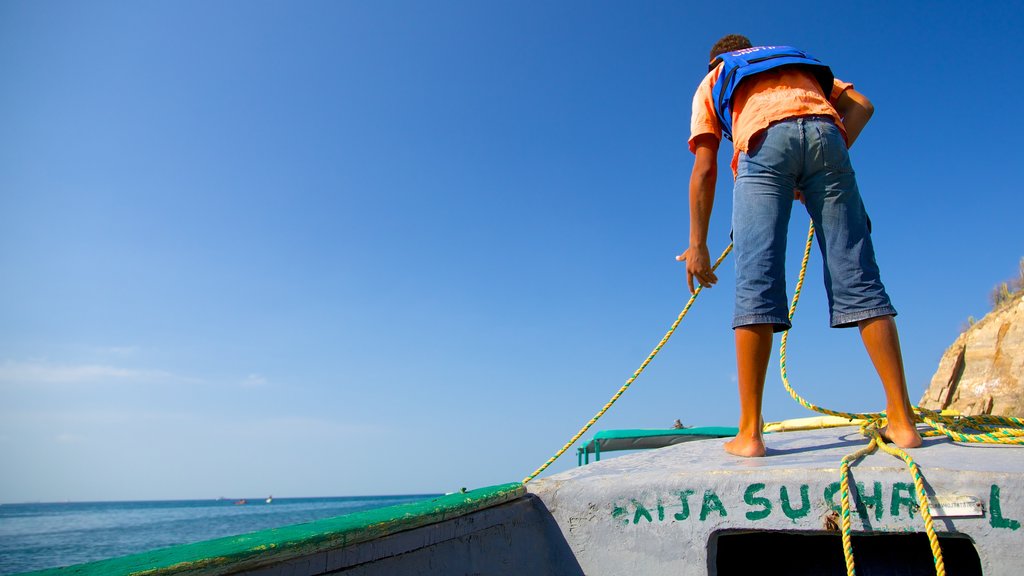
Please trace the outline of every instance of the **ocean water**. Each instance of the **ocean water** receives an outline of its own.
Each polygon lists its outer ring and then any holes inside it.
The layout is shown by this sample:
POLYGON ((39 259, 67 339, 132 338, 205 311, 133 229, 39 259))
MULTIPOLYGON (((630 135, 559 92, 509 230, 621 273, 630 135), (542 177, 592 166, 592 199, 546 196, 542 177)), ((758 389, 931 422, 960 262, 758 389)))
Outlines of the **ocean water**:
POLYGON ((160 548, 318 520, 365 510, 421 500, 435 496, 427 495, 311 498, 276 498, 268 505, 264 498, 248 499, 243 506, 232 500, 10 504, 0 504, 0 575, 64 566, 142 552, 160 548))

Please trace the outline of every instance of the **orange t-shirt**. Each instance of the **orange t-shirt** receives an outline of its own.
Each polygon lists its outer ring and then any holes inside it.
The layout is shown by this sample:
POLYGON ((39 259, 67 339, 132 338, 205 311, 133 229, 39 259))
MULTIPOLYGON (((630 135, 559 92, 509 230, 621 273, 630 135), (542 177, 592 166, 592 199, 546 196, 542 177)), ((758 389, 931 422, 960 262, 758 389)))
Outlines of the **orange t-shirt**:
MULTIPOLYGON (((820 84, 812 74, 798 69, 784 67, 763 72, 746 79, 737 87, 733 101, 733 142, 734 152, 731 165, 735 179, 740 152, 746 152, 752 139, 774 122, 800 116, 831 116, 846 137, 842 122, 833 104, 846 89, 853 88, 852 84, 835 79, 828 100, 822 93, 820 84)), ((720 64, 704 77, 693 98, 689 147, 695 153, 694 139, 701 134, 713 134, 718 141, 722 139, 721 128, 716 114, 712 91, 724 65, 720 64)))

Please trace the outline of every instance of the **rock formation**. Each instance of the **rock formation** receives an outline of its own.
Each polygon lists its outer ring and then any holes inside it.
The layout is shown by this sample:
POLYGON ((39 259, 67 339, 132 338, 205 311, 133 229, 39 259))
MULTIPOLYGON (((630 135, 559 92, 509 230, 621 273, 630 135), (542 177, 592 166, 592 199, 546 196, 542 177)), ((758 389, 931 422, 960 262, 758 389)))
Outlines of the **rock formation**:
POLYGON ((943 356, 929 387, 920 401, 920 407, 936 410, 948 408, 966 415, 987 414, 1024 417, 1024 290, 1021 290, 960 335, 943 356))

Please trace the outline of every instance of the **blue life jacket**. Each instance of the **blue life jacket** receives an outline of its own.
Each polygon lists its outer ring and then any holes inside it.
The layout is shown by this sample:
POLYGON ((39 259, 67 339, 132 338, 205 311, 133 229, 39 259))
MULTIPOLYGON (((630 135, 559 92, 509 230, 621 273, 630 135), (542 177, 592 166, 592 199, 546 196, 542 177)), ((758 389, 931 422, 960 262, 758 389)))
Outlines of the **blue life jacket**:
POLYGON ((732 141, 732 99, 739 84, 744 80, 755 74, 783 66, 803 66, 817 78, 827 99, 831 93, 833 82, 833 75, 830 68, 814 57, 796 48, 785 46, 760 46, 735 51, 719 55, 709 66, 712 71, 720 61, 725 64, 712 91, 716 113, 724 136, 732 141))

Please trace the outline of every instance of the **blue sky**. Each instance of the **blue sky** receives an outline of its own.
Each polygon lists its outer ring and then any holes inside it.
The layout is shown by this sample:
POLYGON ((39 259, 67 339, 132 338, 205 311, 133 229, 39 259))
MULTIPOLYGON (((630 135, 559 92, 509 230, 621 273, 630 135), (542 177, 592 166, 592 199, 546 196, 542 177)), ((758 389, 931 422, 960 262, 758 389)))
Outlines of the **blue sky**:
MULTIPOLYGON (((710 2, 50 2, 6 1, 0 12, 0 344, 0 502, 443 492, 519 480, 551 455, 619 388, 665 332, 687 299, 684 268, 673 260, 687 242, 688 123, 692 93, 706 69, 707 49, 723 33, 742 32, 756 43, 800 45, 873 100, 877 112, 852 152, 885 280, 897 307, 912 398, 920 398, 944 352, 971 316, 985 315, 992 286, 1018 273, 1024 196, 1012 173, 1023 123, 1012 98, 1024 90, 1016 62, 1024 20, 1021 3, 741 3, 725 11, 710 2)), ((674 340, 595 429, 735 424, 736 392, 731 330, 732 274, 729 260, 715 289, 704 292, 674 340)), ((854 331, 829 330, 817 253, 789 346, 792 383, 811 401, 842 410, 880 410, 884 397, 854 331)), ((810 415, 785 395, 773 365, 764 406, 768 420, 810 415)), ((710 240, 712 252, 727 244, 731 181, 719 182, 710 240)), ((789 274, 794 278, 808 219, 795 210, 789 274)), ((552 471, 576 465, 571 452, 552 471)), ((723 175, 731 151, 722 147, 723 175)))

